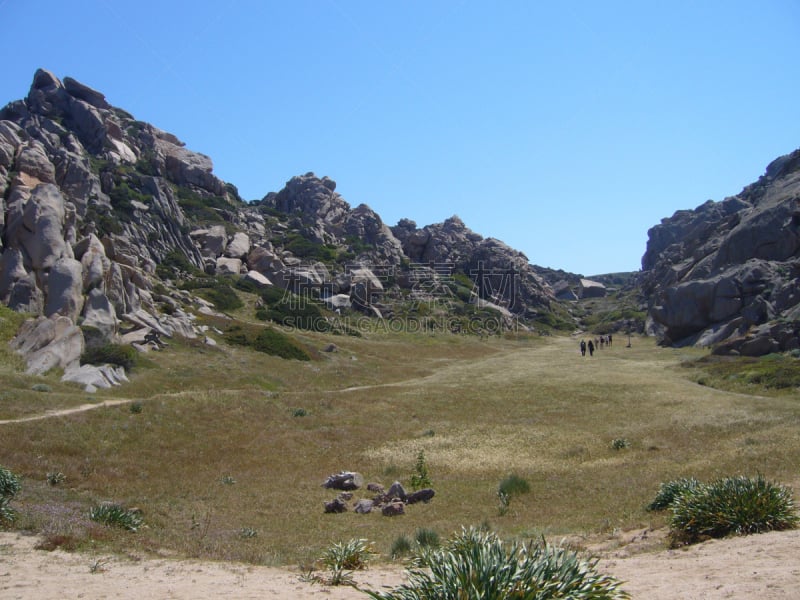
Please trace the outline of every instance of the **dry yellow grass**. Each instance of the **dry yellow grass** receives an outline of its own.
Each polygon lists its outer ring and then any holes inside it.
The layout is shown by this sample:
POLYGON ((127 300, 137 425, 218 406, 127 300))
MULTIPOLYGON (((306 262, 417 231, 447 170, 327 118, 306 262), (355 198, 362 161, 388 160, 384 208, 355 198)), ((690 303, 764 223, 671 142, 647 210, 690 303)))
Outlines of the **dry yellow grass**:
MULTIPOLYGON (((286 361, 234 347, 175 342, 134 375, 131 384, 96 397, 139 400, 144 410, 136 415, 124 405, 39 421, 1 426, 0 463, 26 477, 17 505, 23 526, 69 537, 79 544, 100 543, 122 550, 160 552, 271 564, 309 562, 332 542, 355 537, 370 538, 385 555, 395 537, 427 526, 444 536, 464 525, 488 524, 506 536, 585 534, 657 524, 660 518, 644 511, 662 481, 683 476, 702 478, 760 472, 772 479, 796 485, 800 445, 795 430, 800 411, 796 396, 767 397, 736 395, 695 384, 676 365, 702 351, 659 349, 650 340, 634 339, 631 349, 620 338, 614 346, 582 359, 575 339, 525 337, 484 340, 460 336, 371 335, 366 339, 305 334, 299 337, 316 349, 334 341, 340 349, 308 363, 286 361), (320 487, 326 475, 343 469, 360 470, 368 481, 408 483, 419 450, 424 452, 437 495, 431 504, 410 506, 405 516, 391 519, 376 515, 323 515, 322 503, 336 494, 320 487), (148 527, 134 534, 104 529, 87 521, 88 506, 106 499, 141 508, 148 527), (511 472, 529 480, 531 492, 513 498, 507 513, 501 517, 496 493, 499 482, 511 472), (46 472, 63 471, 68 481, 53 488, 44 483, 46 472), (630 441, 630 448, 615 451, 610 444, 618 437, 630 441), (254 538, 240 535, 245 527, 258 532, 254 538), (301 407, 308 415, 292 416, 301 407)), ((60 390, 44 395, 57 408, 87 400, 72 388, 73 398, 60 390)), ((4 409, 25 416, 29 408, 4 409)))

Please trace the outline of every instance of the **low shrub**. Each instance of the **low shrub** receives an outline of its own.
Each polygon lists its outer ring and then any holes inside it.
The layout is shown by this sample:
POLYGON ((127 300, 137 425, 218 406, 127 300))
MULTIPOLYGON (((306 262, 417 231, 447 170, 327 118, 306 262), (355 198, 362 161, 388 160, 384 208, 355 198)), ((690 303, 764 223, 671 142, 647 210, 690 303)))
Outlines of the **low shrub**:
POLYGON ((767 481, 760 475, 754 478, 739 476, 720 479, 709 484, 686 490, 676 496, 671 505, 673 513, 670 522, 673 543, 691 543, 707 537, 719 538, 732 534, 743 535, 774 530, 782 530, 796 527, 799 521, 790 490, 784 486, 767 481))
POLYGON ((136 364, 138 355, 135 349, 131 345, 111 344, 104 345, 85 349, 80 360, 81 364, 90 364, 97 365, 110 364, 122 367, 129 372, 136 364))
POLYGON ((531 492, 530 491, 530 483, 525 479, 515 474, 510 474, 500 482, 498 492, 506 495, 510 497, 531 492))
POLYGON ((424 453, 424 451, 420 450, 417 456, 413 474, 410 479, 410 483, 412 490, 419 490, 425 488, 430 488, 432 485, 424 453))
POLYGON ((612 442, 612 449, 616 450, 620 450, 629 448, 631 444, 627 439, 623 438, 615 438, 612 442))
POLYGON ((463 530, 440 549, 426 551, 415 557, 408 572, 408 582, 389 592, 363 591, 374 600, 505 600, 510 598, 545 600, 557 598, 612 600, 629 598, 628 594, 620 589, 620 583, 612 577, 598 573, 595 569, 597 561, 581 559, 575 552, 541 543, 520 544, 514 543, 506 545, 493 533, 472 528, 463 530))
POLYGON ((4 467, 0 466, 0 527, 9 524, 16 519, 16 513, 10 506, 10 501, 21 489, 20 477, 4 467))
POLYGON ((271 328, 264 328, 257 336, 252 345, 255 350, 287 359, 292 359, 306 361, 310 360, 309 354, 295 343, 292 338, 278 331, 271 328))

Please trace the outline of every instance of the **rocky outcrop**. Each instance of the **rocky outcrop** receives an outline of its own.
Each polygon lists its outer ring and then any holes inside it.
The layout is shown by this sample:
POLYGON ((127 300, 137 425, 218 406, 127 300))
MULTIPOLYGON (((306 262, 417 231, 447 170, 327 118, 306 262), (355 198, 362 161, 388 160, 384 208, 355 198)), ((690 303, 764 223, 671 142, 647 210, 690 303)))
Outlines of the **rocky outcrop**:
POLYGON ((477 296, 494 304, 506 308, 514 314, 532 316, 539 310, 548 310, 551 301, 555 299, 553 291, 533 269, 525 255, 494 238, 485 238, 469 229, 458 216, 453 216, 442 223, 427 226, 419 229, 413 221, 406 219, 402 220, 391 230, 401 243, 405 253, 417 270, 432 269, 432 273, 423 275, 426 284, 461 273, 467 275, 474 284, 474 291, 477 296))
MULTIPOLYGON (((408 219, 391 228, 365 203, 352 207, 336 191, 336 181, 311 173, 290 178, 282 189, 248 205, 242 201, 235 187, 216 178, 210 157, 190 150, 178 138, 113 106, 102 93, 68 76, 63 81, 47 70, 38 70, 26 97, 0 109, 0 301, 13 309, 34 314, 39 327, 49 328, 37 318, 47 318, 69 333, 71 348, 109 343, 133 343, 145 351, 144 337, 154 332, 161 336, 197 336, 192 313, 215 311, 208 302, 178 288, 178 281, 212 275, 241 277, 256 290, 274 286, 311 297, 335 316, 357 309, 374 318, 391 319, 398 301, 427 302, 446 315, 456 292, 477 311, 491 312, 509 323, 548 311, 554 293, 532 269, 526 257, 496 239, 483 237, 468 229, 458 217, 419 229, 408 219)), ((103 370, 89 373, 70 351, 67 363, 57 362, 76 382, 97 387, 122 379, 103 370)), ((19 335, 34 337, 35 352, 23 338, 15 346, 27 356, 38 352, 36 371, 54 363, 58 350, 44 351, 39 339, 33 328, 25 328, 19 335)))
POLYGON ((797 348, 799 329, 800 288, 797 283, 800 276, 800 149, 771 163, 762 177, 739 194, 719 202, 708 201, 694 210, 679 211, 650 230, 647 249, 642 260, 644 275, 643 291, 650 298, 649 329, 665 344, 693 344, 716 347, 718 352, 739 353, 754 355, 797 348))

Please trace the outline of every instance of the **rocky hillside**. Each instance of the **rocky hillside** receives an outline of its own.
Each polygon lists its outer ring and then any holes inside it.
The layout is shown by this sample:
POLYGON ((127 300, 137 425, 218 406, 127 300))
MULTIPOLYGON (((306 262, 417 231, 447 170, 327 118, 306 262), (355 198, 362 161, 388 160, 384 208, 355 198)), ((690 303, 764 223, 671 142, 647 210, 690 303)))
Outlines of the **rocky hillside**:
POLYGON ((104 385, 125 376, 79 363, 86 346, 129 343, 142 350, 160 336, 201 336, 195 315, 215 308, 192 291, 188 279, 230 278, 231 282, 247 281, 247 290, 278 289, 312 297, 321 307, 322 318, 353 311, 376 318, 388 318, 399 312, 431 315, 457 304, 461 316, 473 311, 489 312, 505 322, 528 322, 548 312, 554 297, 549 286, 534 272, 525 256, 494 239, 486 239, 468 229, 457 217, 420 229, 406 219, 391 229, 365 204, 352 208, 336 191, 335 181, 309 173, 291 178, 283 189, 252 203, 243 202, 234 186, 215 177, 210 157, 188 150, 179 139, 110 105, 102 94, 68 77, 62 81, 46 70, 37 71, 27 97, 0 109, 0 301, 14 310, 35 315, 15 341, 33 373, 63 367, 67 378, 104 385))
POLYGON ((720 354, 738 353, 752 356, 800 348, 800 285, 800 149, 772 162, 762 177, 739 194, 719 202, 709 201, 693 210, 681 210, 650 229, 646 252, 642 260, 644 275, 643 292, 649 300, 650 329, 664 344, 712 346, 720 354))

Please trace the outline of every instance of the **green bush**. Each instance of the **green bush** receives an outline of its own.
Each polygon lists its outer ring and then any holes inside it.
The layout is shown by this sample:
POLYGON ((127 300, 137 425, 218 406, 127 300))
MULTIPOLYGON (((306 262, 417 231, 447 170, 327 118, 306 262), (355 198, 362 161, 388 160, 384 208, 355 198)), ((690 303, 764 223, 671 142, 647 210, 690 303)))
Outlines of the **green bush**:
POLYGON ((136 365, 138 357, 137 351, 133 347, 128 345, 112 344, 106 344, 98 347, 87 348, 81 356, 80 360, 81 364, 92 364, 96 365, 109 364, 120 366, 127 370, 131 369, 136 365))
POLYGON ((673 513, 670 522, 671 534, 675 543, 691 543, 706 537, 722 537, 732 534, 743 535, 773 530, 782 530, 797 527, 798 520, 791 492, 783 486, 767 481, 759 474, 756 478, 739 476, 720 479, 707 485, 689 489, 676 496, 671 505, 673 513))
POLYGON ((242 307, 243 303, 232 287, 227 284, 217 284, 213 288, 201 290, 199 294, 214 304, 215 308, 220 311, 228 311, 235 310, 242 307))
POLYGON ((110 503, 106 503, 93 507, 90 511, 89 515, 90 519, 108 526, 113 526, 120 527, 129 531, 136 532, 143 523, 142 517, 138 511, 127 509, 117 504, 110 503))
POLYGON ((410 483, 412 490, 418 490, 431 487, 432 483, 426 461, 424 451, 420 450, 417 457, 413 473, 410 480, 410 483))
POLYGON ((252 346, 255 350, 287 359, 292 359, 306 361, 310 360, 309 354, 295 343, 290 337, 276 330, 269 328, 264 328, 257 336, 253 342, 252 346))
POLYGON ((660 511, 668 509, 677 497, 687 491, 693 491, 704 485, 695 478, 682 478, 666 482, 661 484, 657 493, 654 499, 647 507, 647 511, 660 511))
POLYGON ((597 560, 583 560, 575 552, 539 543, 505 545, 494 533, 474 529, 463 530, 440 549, 423 551, 415 558, 408 573, 408 583, 388 592, 364 591, 367 595, 376 600, 498 600, 519 599, 546 600, 558 598, 609 600, 630 598, 627 593, 619 589, 620 583, 612 577, 598 573, 595 569, 597 560))
POLYGON ((0 466, 0 526, 4 526, 13 522, 16 518, 16 511, 10 507, 10 502, 21 489, 21 485, 20 478, 10 470, 0 466))
POLYGON ((500 482, 498 490, 499 494, 504 494, 510 497, 530 492, 530 485, 527 480, 515 474, 510 474, 500 482))

